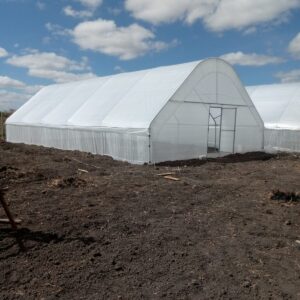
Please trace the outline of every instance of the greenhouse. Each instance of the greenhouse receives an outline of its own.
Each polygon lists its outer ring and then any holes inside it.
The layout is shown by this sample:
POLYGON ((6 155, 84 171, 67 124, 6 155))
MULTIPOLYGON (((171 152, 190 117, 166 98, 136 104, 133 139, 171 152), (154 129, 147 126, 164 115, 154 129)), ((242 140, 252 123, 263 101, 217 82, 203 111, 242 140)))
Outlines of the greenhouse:
POLYGON ((126 73, 63 84, 50 85, 42 89, 10 117, 6 122, 7 138, 9 142, 39 145, 61 149, 86 151, 96 154, 108 155, 116 159, 138 164, 188 159, 210 156, 220 156, 230 153, 255 151, 263 149, 263 141, 264 129, 263 122, 244 87, 232 67, 221 59, 214 58, 206 60, 156 68, 141 71, 126 73))
POLYGON ((247 87, 247 90, 264 122, 265 128, 264 146, 265 150, 270 152, 279 151, 297 152, 300 151, 300 83, 290 83, 288 84, 278 84, 255 86, 247 87))

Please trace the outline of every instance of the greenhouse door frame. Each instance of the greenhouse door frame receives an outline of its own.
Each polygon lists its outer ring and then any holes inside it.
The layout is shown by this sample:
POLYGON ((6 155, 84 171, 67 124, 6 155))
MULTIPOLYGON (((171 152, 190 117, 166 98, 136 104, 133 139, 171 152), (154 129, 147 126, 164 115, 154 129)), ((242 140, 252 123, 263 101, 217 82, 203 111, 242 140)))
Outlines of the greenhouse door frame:
POLYGON ((213 105, 209 106, 208 126, 207 145, 207 153, 234 153, 235 148, 236 128, 237 111, 237 107, 228 107, 213 105), (210 142, 211 134, 213 134, 214 145, 212 148, 210 142), (214 113, 211 112, 214 111, 214 113))

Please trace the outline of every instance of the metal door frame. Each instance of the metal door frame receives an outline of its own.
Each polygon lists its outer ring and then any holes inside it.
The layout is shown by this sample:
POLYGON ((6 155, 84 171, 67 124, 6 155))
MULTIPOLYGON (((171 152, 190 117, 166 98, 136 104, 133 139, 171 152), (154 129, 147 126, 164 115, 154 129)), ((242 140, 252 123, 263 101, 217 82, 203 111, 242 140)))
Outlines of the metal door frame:
POLYGON ((232 152, 229 153, 235 153, 235 147, 236 129, 237 111, 237 107, 222 107, 222 117, 223 115, 223 110, 234 110, 234 126, 232 130, 230 129, 222 129, 222 119, 221 121, 220 138, 220 146, 221 148, 221 143, 222 131, 225 132, 233 132, 232 152))
POLYGON ((221 106, 209 106, 209 108, 208 113, 209 111, 208 118, 208 126, 207 143, 207 151, 208 153, 209 145, 209 141, 210 123, 210 119, 212 119, 214 121, 215 125, 214 124, 215 130, 215 149, 216 153, 219 153, 220 151, 220 139, 221 133, 222 115, 223 111, 221 106), (220 115, 215 118, 212 116, 211 112, 211 108, 220 109, 220 115), (219 128, 219 134, 218 149, 216 148, 217 144, 217 127, 220 127, 219 128), (220 118, 220 122, 218 126, 217 126, 216 119, 219 118, 220 118))
MULTIPOLYGON (((210 112, 211 108, 219 109, 221 110, 220 118, 219 140, 219 147, 217 153, 220 153, 221 151, 221 144, 222 132, 233 132, 232 152, 229 153, 235 153, 235 149, 236 129, 237 111, 237 107, 228 107, 212 105, 210 107, 209 105, 208 124, 207 144, 207 152, 208 154, 209 144, 209 138, 210 124, 209 122, 211 117, 215 123, 215 117, 214 119, 210 112), (232 130, 230 129, 222 129, 223 121, 223 110, 234 110, 234 126, 232 130)), ((215 130, 215 141, 216 141, 216 128, 215 130)), ((215 128, 217 127, 215 124, 215 128)), ((216 146, 216 142, 215 142, 215 146, 216 146)))

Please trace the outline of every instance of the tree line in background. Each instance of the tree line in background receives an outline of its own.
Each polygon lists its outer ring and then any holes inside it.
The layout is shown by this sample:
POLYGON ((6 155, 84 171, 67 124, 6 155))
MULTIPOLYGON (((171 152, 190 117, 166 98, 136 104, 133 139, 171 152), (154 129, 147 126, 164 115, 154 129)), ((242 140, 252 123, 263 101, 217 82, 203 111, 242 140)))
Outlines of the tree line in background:
POLYGON ((5 139, 5 122, 8 117, 13 113, 13 111, 5 112, 1 112, 0 110, 0 140, 5 139))

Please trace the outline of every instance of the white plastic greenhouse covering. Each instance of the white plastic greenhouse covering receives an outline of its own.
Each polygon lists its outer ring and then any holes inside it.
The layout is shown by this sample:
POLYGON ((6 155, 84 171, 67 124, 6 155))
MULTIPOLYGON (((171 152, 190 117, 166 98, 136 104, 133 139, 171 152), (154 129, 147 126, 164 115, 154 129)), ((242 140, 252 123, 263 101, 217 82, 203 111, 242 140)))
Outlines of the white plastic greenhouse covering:
POLYGON ((197 158, 207 155, 212 145, 219 156, 228 153, 258 150, 263 149, 263 123, 245 89, 231 66, 223 60, 213 58, 206 60, 121 74, 65 84, 57 84, 43 88, 8 119, 6 123, 7 137, 8 142, 40 145, 62 149, 87 151, 92 153, 108 155, 116 159, 138 164, 197 158))
POLYGON ((247 87, 247 90, 264 122, 265 128, 265 136, 264 138, 265 150, 270 152, 277 151, 293 151, 300 152, 300 83, 290 83, 288 84, 276 84, 247 87))

